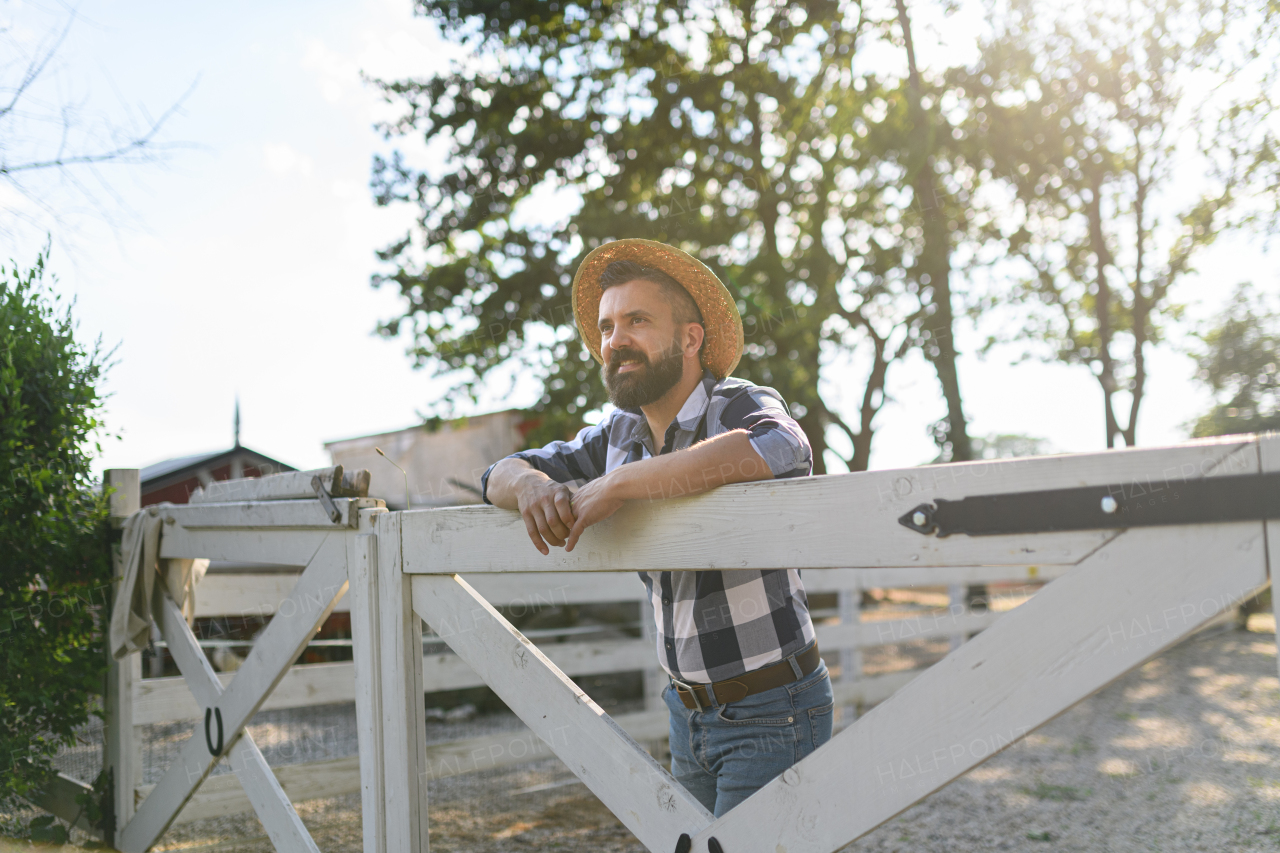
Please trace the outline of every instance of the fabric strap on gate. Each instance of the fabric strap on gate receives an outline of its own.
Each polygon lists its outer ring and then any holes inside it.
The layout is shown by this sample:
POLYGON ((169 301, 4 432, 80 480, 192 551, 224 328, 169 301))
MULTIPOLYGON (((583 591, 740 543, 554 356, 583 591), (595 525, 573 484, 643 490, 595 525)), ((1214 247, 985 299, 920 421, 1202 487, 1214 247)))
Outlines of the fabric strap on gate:
POLYGON ((933 504, 921 504, 898 519, 901 524, 922 534, 936 533, 940 537, 961 533, 975 536, 1259 520, 1280 518, 1280 472, 1174 481, 1153 481, 992 495, 969 496, 960 500, 937 499, 933 504))
POLYGON ((133 514, 125 523, 117 571, 120 581, 116 589, 108 635, 109 649, 114 658, 119 659, 147 647, 151 640, 152 614, 152 595, 157 575, 191 625, 195 616, 195 587, 205 575, 210 561, 206 559, 161 559, 158 553, 164 525, 157 506, 147 506, 133 514))

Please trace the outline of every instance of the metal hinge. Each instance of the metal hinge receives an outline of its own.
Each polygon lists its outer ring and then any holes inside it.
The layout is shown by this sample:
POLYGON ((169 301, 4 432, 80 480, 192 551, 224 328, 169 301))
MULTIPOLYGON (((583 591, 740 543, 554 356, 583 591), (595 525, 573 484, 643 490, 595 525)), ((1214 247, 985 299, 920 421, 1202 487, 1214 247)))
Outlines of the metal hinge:
POLYGON ((920 505, 899 518, 899 523, 922 534, 936 533, 940 537, 961 533, 976 536, 1262 520, 1280 518, 1280 472, 1274 473, 1216 477, 1177 481, 1135 481, 1131 483, 968 497, 958 500, 937 499, 934 503, 920 505))

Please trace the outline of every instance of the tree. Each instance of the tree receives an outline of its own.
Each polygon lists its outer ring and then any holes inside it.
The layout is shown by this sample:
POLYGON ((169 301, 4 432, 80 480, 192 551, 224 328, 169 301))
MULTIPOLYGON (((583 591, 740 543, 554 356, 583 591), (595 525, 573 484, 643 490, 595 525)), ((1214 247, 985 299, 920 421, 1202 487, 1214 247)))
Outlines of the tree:
POLYGON ((378 204, 412 204, 420 211, 417 228, 379 253, 389 267, 373 281, 400 289, 407 309, 381 327, 388 336, 410 328, 416 363, 456 379, 457 399, 508 368, 543 378, 545 425, 530 440, 562 437, 570 422, 605 402, 593 363, 573 332, 569 298, 570 277, 583 254, 606 240, 638 235, 682 246, 715 268, 740 296, 747 344, 737 375, 776 387, 787 397, 815 447, 815 472, 824 472, 829 429, 846 436, 852 449, 839 460, 852 470, 866 468, 889 366, 937 323, 927 267, 919 267, 921 230, 904 185, 912 127, 903 81, 854 73, 853 57, 861 41, 886 30, 853 2, 687 4, 663 0, 587 3, 530 2, 419 2, 419 12, 435 19, 446 36, 465 45, 466 58, 449 73, 429 80, 379 81, 387 100, 403 106, 403 117, 384 128, 389 137, 413 134, 450 157, 442 172, 413 166, 399 153, 375 160, 373 183, 378 204), (855 394, 856 417, 846 418, 830 368, 851 354, 867 378, 855 394), (547 223, 536 211, 559 193, 576 209, 559 222, 547 223))
MULTIPOLYGON (((1103 391, 1106 445, 1135 444, 1147 377, 1146 350, 1163 339, 1165 324, 1179 317, 1172 289, 1194 270, 1194 259, 1229 223, 1226 214, 1237 200, 1245 170, 1240 165, 1259 151, 1237 146, 1238 136, 1207 133, 1197 141, 1197 129, 1224 126, 1223 117, 1259 116, 1258 92, 1204 96, 1199 105, 1186 99, 1187 86, 1209 79, 1224 86, 1256 64, 1268 62, 1269 29, 1258 30, 1259 16, 1244 2, 1213 3, 1208 0, 1138 0, 1122 4, 1091 0, 1052 11, 1030 0, 1011 0, 981 48, 981 60, 972 68, 953 71, 949 80, 965 96, 963 127, 980 150, 987 170, 1007 183, 1012 195, 992 203, 1010 212, 992 217, 991 230, 1023 268, 1011 297, 1029 309, 1017 334, 993 336, 992 342, 1019 339, 1047 344, 1046 357, 1091 367, 1103 391), (1184 150, 1200 141, 1204 181, 1185 181, 1184 150), (1128 413, 1122 417, 1117 402, 1128 397, 1128 413)), ((1009 296, 1002 286, 987 307, 1009 296)))
POLYGON ((1196 356, 1197 376, 1214 394, 1216 401, 1212 408, 1195 422, 1192 435, 1198 437, 1259 432, 1280 429, 1280 315, 1273 303, 1247 283, 1238 287, 1217 323, 1200 337, 1204 347, 1196 356))
POLYGON ((61 745, 73 743, 76 729, 87 721, 102 690, 106 659, 102 637, 111 571, 105 496, 95 491, 89 468, 101 425, 97 418, 103 399, 97 389, 109 356, 97 345, 88 348, 77 341, 71 313, 43 282, 47 250, 29 270, 0 266, 0 550, 4 555, 4 570, 0 575, 0 632, 4 645, 0 666, 0 800, 37 792, 53 771, 51 759, 61 745))
MULTIPOLYGON (((1280 429, 1280 313, 1275 306, 1275 302, 1246 283, 1238 286, 1222 315, 1210 329, 1199 336, 1205 348, 1196 353, 1197 376, 1214 394, 1216 401, 1210 410, 1194 423, 1192 435, 1198 437, 1254 433, 1280 429)), ((1271 612, 1275 583, 1270 588, 1240 603, 1235 624, 1245 630, 1251 613, 1271 612)))
POLYGON ((54 199, 86 204, 105 220, 118 201, 103 166, 152 163, 176 145, 160 140, 164 126, 180 108, 186 94, 156 117, 126 113, 122 119, 88 109, 87 101, 68 96, 61 86, 51 91, 41 91, 57 84, 57 59, 78 17, 73 10, 59 23, 50 23, 41 38, 32 45, 20 35, 40 27, 29 21, 26 26, 0 29, 0 95, 0 183, 26 204, 8 203, 1 208, 0 233, 11 233, 22 227, 45 233, 65 215, 54 199))
MULTIPOLYGON (((926 308, 920 322, 921 350, 935 366, 946 402, 947 416, 934 427, 935 441, 949 461, 968 461, 974 458, 960 391, 954 328, 955 324, 951 276, 953 235, 968 218, 964 213, 965 205, 944 191, 935 160, 946 152, 939 140, 939 132, 946 123, 941 115, 933 115, 925 106, 926 97, 939 104, 938 92, 926 93, 917 63, 910 19, 905 0, 896 0, 896 10, 908 66, 908 79, 905 93, 909 108, 908 137, 906 145, 906 183, 912 188, 916 212, 921 220, 919 253, 913 272, 913 278, 925 300, 926 308)), ((956 165, 963 171, 964 156, 956 153, 956 165)))

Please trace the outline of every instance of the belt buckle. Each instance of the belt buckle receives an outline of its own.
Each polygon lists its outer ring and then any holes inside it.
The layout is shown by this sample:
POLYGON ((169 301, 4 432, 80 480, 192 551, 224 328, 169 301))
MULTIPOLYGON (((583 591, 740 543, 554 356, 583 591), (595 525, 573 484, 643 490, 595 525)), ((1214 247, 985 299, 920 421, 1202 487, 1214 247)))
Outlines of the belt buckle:
POLYGON ((678 688, 682 688, 689 693, 692 698, 697 711, 701 712, 705 711, 697 695, 693 685, 688 684, 677 679, 670 675, 672 683, 678 688))

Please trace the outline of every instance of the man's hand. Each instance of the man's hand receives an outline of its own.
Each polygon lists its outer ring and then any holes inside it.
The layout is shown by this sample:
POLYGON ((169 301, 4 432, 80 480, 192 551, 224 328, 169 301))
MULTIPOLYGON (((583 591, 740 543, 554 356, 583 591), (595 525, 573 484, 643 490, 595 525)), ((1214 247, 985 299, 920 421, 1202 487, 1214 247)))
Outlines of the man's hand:
POLYGON ((614 487, 617 479, 608 474, 586 484, 572 496, 572 511, 576 519, 573 523, 565 544, 566 552, 572 551, 580 537, 586 528, 611 516, 625 503, 624 498, 620 497, 614 487))
POLYGON ((575 522, 570 503, 572 493, 568 486, 555 481, 523 460, 516 458, 507 458, 498 463, 490 474, 487 492, 488 499, 497 507, 520 510, 530 539, 543 556, 550 554, 548 545, 563 546, 575 522))
POLYGON ((773 478, 772 472, 762 457, 752 448, 746 430, 734 430, 680 451, 625 464, 581 487, 576 493, 517 457, 503 459, 490 474, 486 495, 495 506, 520 510, 532 543, 544 556, 549 554, 549 545, 573 550, 585 529, 613 515, 627 500, 664 499, 671 494, 694 495, 725 484, 773 478))
POLYGON ((544 555, 549 555, 548 545, 560 547, 565 545, 575 523, 574 513, 571 504, 572 493, 566 485, 551 480, 545 477, 541 482, 530 477, 522 483, 522 488, 517 492, 518 507, 533 545, 544 555))

